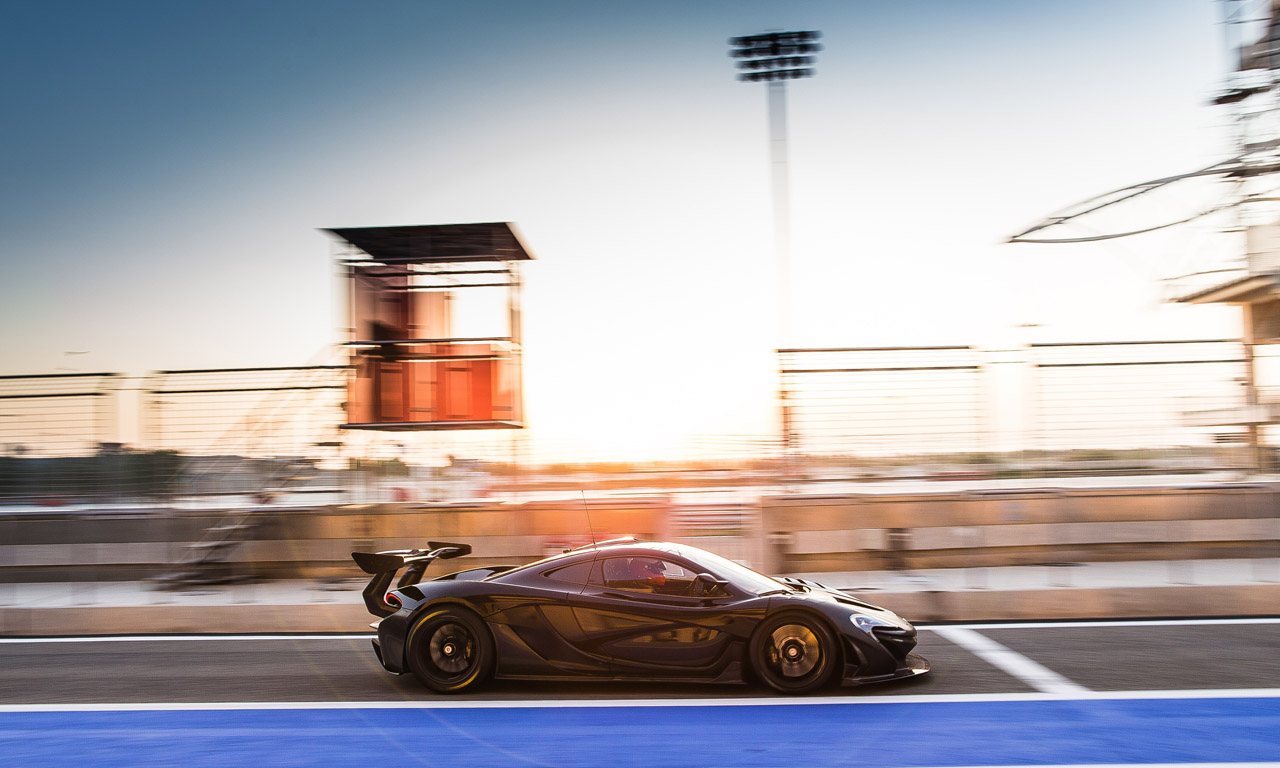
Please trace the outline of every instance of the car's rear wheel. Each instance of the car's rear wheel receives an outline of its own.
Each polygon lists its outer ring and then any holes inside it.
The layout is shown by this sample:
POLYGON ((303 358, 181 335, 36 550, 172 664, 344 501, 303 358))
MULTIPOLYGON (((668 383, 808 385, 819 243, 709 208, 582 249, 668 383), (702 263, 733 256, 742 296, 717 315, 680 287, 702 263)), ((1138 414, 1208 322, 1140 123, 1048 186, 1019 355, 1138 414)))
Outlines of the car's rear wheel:
POLYGON ((795 694, 809 693, 822 687, 830 681, 837 666, 839 651, 834 635, 824 622, 814 617, 800 613, 785 613, 765 620, 752 637, 750 648, 752 668, 756 676, 764 683, 782 693, 795 694))
POLYGON ((467 609, 454 607, 430 608, 410 631, 407 645, 408 663, 412 672, 425 686, 439 693, 457 693, 473 688, 486 680, 492 668, 494 655, 493 643, 483 622, 467 609))

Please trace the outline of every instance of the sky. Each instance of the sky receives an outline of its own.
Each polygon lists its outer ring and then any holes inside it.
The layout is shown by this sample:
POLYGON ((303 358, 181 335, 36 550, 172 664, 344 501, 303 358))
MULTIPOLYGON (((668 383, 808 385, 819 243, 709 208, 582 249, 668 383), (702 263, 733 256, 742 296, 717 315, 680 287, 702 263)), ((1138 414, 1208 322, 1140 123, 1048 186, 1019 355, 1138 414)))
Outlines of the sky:
POLYGON ((1185 270, 1209 248, 1203 228, 1094 246, 1002 245, 1006 237, 1054 210, 1105 190, 1206 165, 1230 154, 1226 114, 1206 105, 1226 72, 1219 10, 1211 0, 666 2, 437 2, 317 0, 92 3, 54 2, 1 4, 0 322, 5 330, 0 375, 291 365, 340 362, 339 286, 328 227, 514 221, 537 260, 524 267, 525 398, 532 439, 579 458, 660 458, 680 453, 699 435, 761 436, 776 432, 774 348, 957 344, 994 348, 1033 341, 1223 338, 1240 333, 1232 309, 1168 304, 1165 279, 1185 270), (791 334, 780 337, 772 235, 765 86, 735 81, 726 38, 776 29, 817 29, 824 35, 815 78, 789 84, 792 259, 791 334))

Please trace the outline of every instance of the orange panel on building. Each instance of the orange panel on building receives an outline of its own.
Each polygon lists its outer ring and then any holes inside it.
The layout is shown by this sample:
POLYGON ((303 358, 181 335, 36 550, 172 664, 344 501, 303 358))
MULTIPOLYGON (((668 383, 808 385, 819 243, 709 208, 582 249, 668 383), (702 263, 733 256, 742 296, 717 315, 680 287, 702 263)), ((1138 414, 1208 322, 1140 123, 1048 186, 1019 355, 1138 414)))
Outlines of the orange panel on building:
POLYGON ((490 383, 490 360, 466 360, 464 361, 448 361, 444 367, 444 395, 445 408, 444 419, 448 421, 475 421, 492 419, 490 383))
POLYGON ((401 422, 406 420, 407 410, 403 362, 378 362, 378 377, 376 387, 378 393, 377 422, 401 422))
POLYGON ((355 367, 355 373, 348 383, 347 408, 347 417, 349 422, 356 423, 371 423, 376 420, 374 411, 375 399, 374 374, 375 362, 367 358, 358 358, 355 367))
POLYGON ((506 358, 493 361, 493 378, 491 388, 492 398, 490 411, 493 419, 509 421, 519 421, 523 419, 519 407, 520 403, 519 390, 520 373, 518 359, 506 358))
POLYGON ((518 398, 518 368, 513 360, 497 357, 490 345, 464 345, 436 344, 415 346, 407 356, 420 355, 428 359, 389 361, 369 357, 361 358, 356 367, 356 374, 349 387, 348 414, 353 423, 401 423, 511 421, 519 419, 518 398), (447 359, 452 357, 464 357, 469 359, 447 359))
POLYGON ((408 421, 415 422, 432 422, 441 420, 440 407, 439 361, 419 360, 408 363, 409 375, 409 406, 408 421))
POLYGON ((408 279, 405 275, 393 273, 382 267, 358 268, 354 269, 351 298, 352 328, 357 341, 406 339, 410 325, 411 303, 411 293, 407 291, 408 279))

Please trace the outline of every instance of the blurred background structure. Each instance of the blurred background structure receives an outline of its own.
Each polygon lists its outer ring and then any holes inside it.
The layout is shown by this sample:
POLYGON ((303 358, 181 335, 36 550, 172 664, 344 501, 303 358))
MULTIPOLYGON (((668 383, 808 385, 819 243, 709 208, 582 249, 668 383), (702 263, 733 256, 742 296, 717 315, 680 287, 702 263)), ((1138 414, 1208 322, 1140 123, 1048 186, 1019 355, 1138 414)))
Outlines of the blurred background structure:
MULTIPOLYGON (((5 453, 0 498, 11 504, 67 505, 175 501, 234 504, 261 497, 335 501, 464 500, 596 485, 603 477, 618 494, 664 486, 730 492, 741 484, 763 494, 796 483, 842 484, 849 490, 871 483, 1023 480, 1031 484, 1066 475, 1177 475, 1271 470, 1277 466, 1273 447, 1256 456, 1248 450, 1248 425, 1223 418, 1248 403, 1247 356, 1239 340, 1039 343, 1008 349, 962 347, 787 349, 779 351, 788 429, 784 436, 706 435, 695 444, 701 459, 646 462, 593 462, 586 456, 531 460, 550 452, 511 428, 519 389, 476 363, 519 364, 493 347, 510 341, 440 341, 426 335, 403 340, 366 340, 353 344, 357 365, 155 372, 135 388, 119 388, 123 374, 0 377, 7 411, 0 423, 5 453), (142 442, 126 446, 117 436, 120 413, 137 414, 142 442), (369 349, 408 349, 416 351, 394 359, 370 357, 369 349)), ((1273 403, 1271 390, 1260 390, 1265 404, 1273 403)))
MULTIPOLYGON (((587 506, 600 534, 633 534, 694 542, 767 571, 832 574, 851 588, 908 571, 929 572, 915 593, 986 589, 1003 578, 985 569, 1103 565, 1113 587, 1162 562, 1164 580, 1185 578, 1176 563, 1226 561, 1271 584, 1278 544, 1280 403, 1270 383, 1280 371, 1268 347, 1280 339, 1280 233, 1273 183, 1280 168, 1272 52, 1279 23, 1275 3, 1224 2, 1239 61, 1217 103, 1235 111, 1234 158, 1092 198, 1015 235, 1025 274, 965 256, 956 220, 922 245, 918 180, 898 198, 888 241, 903 271, 880 273, 893 258, 866 258, 876 226, 847 223, 856 195, 881 198, 886 179, 905 175, 899 153, 877 184, 846 198, 863 179, 848 171, 807 204, 815 217, 836 221, 792 257, 786 81, 811 76, 819 32, 776 32, 730 39, 743 81, 767 83, 774 270, 751 267, 759 209, 715 219, 703 181, 659 175, 655 186, 632 197, 596 193, 594 185, 642 173, 615 163, 586 181, 548 192, 541 185, 567 171, 559 158, 508 199, 508 154, 492 177, 462 166, 447 178, 476 181, 477 209, 545 198, 563 227, 538 238, 540 263, 510 222, 331 228, 341 338, 308 364, 237 367, 201 361, 148 374, 84 373, 0 375, 0 581, 154 580, 183 585, 285 578, 344 579, 350 550, 415 546, 426 538, 470 541, 478 559, 514 563, 584 542, 587 506), (1207 262, 1170 280, 1180 310, 1213 303, 1244 307, 1244 329, 1238 336, 1195 318, 1146 335, 1115 332, 1082 296, 1054 283, 1078 266, 1055 261, 1039 244, 1105 242, 1191 223, 1210 224, 1240 247, 1194 255, 1207 262), (1191 215, 1133 209, 1182 184, 1209 185, 1191 215), (638 441, 647 431, 679 432, 684 441, 627 461, 604 461, 605 449, 638 441), (955 338, 971 330, 951 318, 981 314, 1018 339, 955 338), (1079 324, 1040 321, 1036 296, 1052 295, 1079 324), (590 439, 568 446, 547 423, 571 423, 590 439), (886 298, 889 285, 906 285, 909 301, 886 298), (694 434, 690 423, 742 426, 694 434), (560 254, 582 248, 568 267, 560 254), (741 301, 713 303, 718 291, 741 301)), ((453 188, 413 205, 344 209, 366 218, 451 208, 453 188)), ((916 595, 919 609, 947 619, 999 609, 978 599, 959 608, 916 595)), ((307 300, 316 303, 329 265, 313 258, 307 300)), ((275 319, 294 317, 280 290, 265 289, 275 319)), ((852 149, 844 112, 836 148, 817 167, 852 149)), ((985 167, 962 173, 964 191, 993 171, 985 167)), ((494 144, 505 152, 516 133, 508 125, 494 144)), ((763 191, 762 180, 744 176, 732 185, 763 191)), ((238 288, 258 286, 256 266, 238 288)), ((1253 596, 1221 603, 1241 611, 1253 596)), ((1103 610, 1088 602, 1061 613, 1103 610)), ((282 326, 267 336, 294 339, 282 326)))
MULTIPOLYGON (((1070 244, 1116 240, 1180 226, 1201 219, 1213 221, 1233 246, 1225 253, 1206 249, 1186 272, 1167 278, 1175 302, 1191 304, 1225 304, 1240 308, 1241 329, 1238 358, 1201 361, 1238 367, 1239 396, 1216 403, 1202 399, 1206 393, 1193 387, 1182 395, 1188 402, 1201 399, 1188 423, 1198 427, 1218 427, 1219 440, 1245 442, 1250 450, 1249 465, 1260 470, 1273 469, 1274 430, 1280 419, 1269 394, 1279 378, 1269 346, 1280 343, 1280 190, 1280 18, 1280 4, 1252 0, 1224 0, 1220 5, 1231 69, 1212 103, 1229 111, 1234 157, 1192 171, 1163 177, 1100 194, 1055 213, 1009 239, 1011 243, 1070 244), (1179 195, 1184 199, 1181 212, 1171 205, 1143 206, 1151 201, 1179 195)), ((1155 362, 1123 359, 1115 362, 1126 365, 1151 365, 1155 362)), ((1170 376, 1172 386, 1181 386, 1182 379, 1170 376)))
POLYGON ((780 346, 790 343, 792 332, 791 306, 792 296, 790 255, 791 247, 791 212, 786 87, 787 81, 811 77, 815 74, 815 54, 822 51, 820 31, 773 32, 731 38, 729 55, 737 60, 734 65, 739 69, 738 80, 746 82, 763 82, 767 84, 770 176, 772 195, 774 247, 776 266, 776 295, 780 346))
POLYGON ((509 223, 357 228, 328 230, 344 240, 351 252, 341 263, 348 269, 348 348, 355 374, 348 393, 346 429, 400 431, 518 429, 523 426, 519 262, 533 259, 509 223))

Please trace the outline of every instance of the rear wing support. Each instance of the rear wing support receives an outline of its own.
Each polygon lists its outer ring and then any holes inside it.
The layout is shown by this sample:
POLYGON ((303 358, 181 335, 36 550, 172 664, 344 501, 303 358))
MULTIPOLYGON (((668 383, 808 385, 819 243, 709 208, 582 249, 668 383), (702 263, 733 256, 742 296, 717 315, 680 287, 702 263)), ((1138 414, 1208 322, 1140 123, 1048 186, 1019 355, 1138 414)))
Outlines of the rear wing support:
POLYGON ((387 602, 386 595, 397 572, 404 567, 405 571, 396 585, 396 589, 420 583, 429 564, 436 559, 449 559, 470 554, 472 549, 470 545, 464 544, 428 541, 428 549, 393 550, 375 553, 351 552, 352 557, 361 570, 372 576, 362 593, 365 605, 371 614, 380 617, 390 616, 399 609, 387 602))

